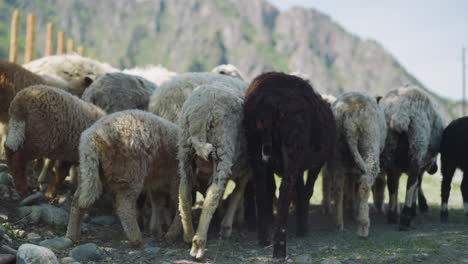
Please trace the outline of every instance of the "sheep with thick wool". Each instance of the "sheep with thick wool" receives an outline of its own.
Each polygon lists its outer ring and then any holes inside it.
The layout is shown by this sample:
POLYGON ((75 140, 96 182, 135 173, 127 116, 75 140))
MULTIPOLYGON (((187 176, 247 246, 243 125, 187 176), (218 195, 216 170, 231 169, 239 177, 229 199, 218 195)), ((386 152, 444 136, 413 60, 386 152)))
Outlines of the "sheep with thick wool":
MULTIPOLYGON (((157 198, 168 196, 176 206, 177 202, 179 183, 177 155, 177 141, 180 130, 176 125, 164 119, 149 113, 138 110, 128 110, 109 115, 102 118, 82 133, 79 146, 80 164, 79 185, 74 196, 67 232, 67 237, 74 241, 79 240, 80 236, 81 223, 85 212, 100 196, 104 190, 111 194, 116 212, 119 217, 125 232, 132 245, 140 247, 145 245, 137 222, 136 209, 136 202, 141 192, 146 191, 150 196, 152 211, 150 226, 151 231, 155 232, 157 217, 157 198)), ((169 241, 174 241, 181 232, 180 215, 174 211, 174 218, 165 238, 169 241)))
POLYGON ((26 176, 26 166, 29 161, 40 158, 46 158, 63 161, 56 173, 54 184, 50 185, 46 193, 47 196, 52 197, 56 189, 62 182, 71 165, 78 163, 78 145, 81 132, 90 126, 106 113, 98 107, 60 89, 44 85, 34 85, 19 92, 11 103, 9 111, 10 121, 5 146, 8 165, 17 190, 23 196, 29 193, 26 176))
POLYGON ((52 86, 62 89, 74 94, 80 95, 84 90, 92 81, 89 77, 84 77, 74 78, 68 81, 46 75, 38 75, 28 70, 17 64, 2 60, 0 60, 0 122, 3 126, 2 127, 1 153, 3 153, 3 145, 5 138, 9 120, 8 109, 15 95, 20 91, 29 86, 41 84, 52 86))
POLYGON ((63 55, 55 55, 43 57, 32 61, 23 65, 23 67, 37 74, 50 76, 69 81, 75 78, 88 75, 92 75, 98 78, 106 73, 120 71, 106 63, 101 62, 75 54, 65 54, 63 55))
POLYGON ((118 72, 113 73, 107 73, 95 81, 86 90, 82 96, 82 99, 98 106, 108 113, 110 113, 130 109, 135 109, 146 110, 151 94, 156 90, 157 85, 141 77, 129 74, 118 72))
POLYGON ((251 174, 246 155, 246 145, 244 131, 242 127, 243 113, 243 95, 239 93, 239 86, 222 81, 198 86, 183 105, 179 123, 182 132, 179 138, 179 147, 178 156, 180 172, 179 207, 184 233, 184 241, 192 244, 190 255, 198 260, 204 256, 208 229, 212 217, 224 193, 227 181, 231 179, 237 183, 229 201, 229 205, 221 224, 221 234, 226 237, 230 236, 235 213, 242 199, 246 183, 249 179, 251 174), (207 182, 209 186, 206 192, 204 203, 197 230, 194 235, 191 212, 192 204, 192 190, 194 183, 201 180, 207 182), (200 179, 204 175, 208 175, 208 179, 200 179))
POLYGON ((387 127, 383 110, 378 104, 376 98, 367 94, 360 92, 349 92, 339 96, 332 105, 332 108, 336 123, 337 133, 337 142, 332 156, 327 162, 326 167, 328 179, 334 188, 333 197, 335 201, 336 225, 341 232, 344 228, 343 215, 343 204, 345 188, 345 181, 350 187, 349 191, 354 192, 357 190, 357 194, 351 193, 346 195, 356 198, 356 202, 358 228, 357 232, 359 237, 368 237, 370 223, 369 214, 368 201, 372 187, 380 171, 380 155, 384 148, 387 131, 387 127))
POLYGON ((381 165, 383 170, 387 176, 387 182, 389 193, 389 204, 388 219, 391 224, 397 221, 399 212, 398 204, 398 188, 400 175, 407 171, 408 177, 404 207, 401 213, 399 226, 401 230, 408 230, 410 224, 416 213, 416 199, 419 193, 420 203, 421 208, 422 194, 419 189, 424 171, 431 173, 437 172, 436 158, 440 148, 440 144, 445 125, 439 114, 436 110, 429 96, 416 86, 405 86, 388 91, 382 98, 379 103, 384 110, 388 131, 384 150, 381 156, 381 165))
POLYGON ((221 64, 212 69, 212 71, 211 72, 225 75, 240 79, 240 80, 244 80, 243 74, 241 73, 239 69, 237 69, 234 65, 230 64, 221 64))
POLYGON ((196 88, 201 85, 208 84, 215 82, 223 82, 242 97, 247 87, 247 82, 238 79, 215 73, 197 73, 186 73, 178 75, 169 81, 166 82, 159 86, 152 95, 149 102, 148 111, 164 118, 172 122, 176 122, 180 114, 183 104, 196 88))

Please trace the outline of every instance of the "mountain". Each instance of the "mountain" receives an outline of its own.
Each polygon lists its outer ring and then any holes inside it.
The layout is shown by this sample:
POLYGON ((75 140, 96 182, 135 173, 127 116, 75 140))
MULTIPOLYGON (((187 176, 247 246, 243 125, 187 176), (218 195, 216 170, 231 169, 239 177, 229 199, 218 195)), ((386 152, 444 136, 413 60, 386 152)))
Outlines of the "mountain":
MULTIPOLYGON (((151 64, 161 64, 170 69, 178 72, 195 71, 207 71, 219 64, 228 62, 234 64, 250 79, 263 71, 274 70, 303 73, 309 77, 315 88, 321 92, 337 95, 345 91, 362 90, 380 94, 391 88, 412 82, 426 89, 417 79, 406 71, 391 54, 375 41, 360 38, 348 32, 326 15, 314 9, 294 8, 282 12, 264 0, 61 0, 0 0, 0 13, 10 14, 14 7, 21 8, 23 21, 27 11, 37 14, 37 56, 42 54, 44 47, 45 24, 53 21, 58 29, 63 29, 77 42, 85 46, 87 53, 121 68, 151 64)), ((0 16, 0 57, 6 57, 10 16, 0 16)), ((438 103, 445 106, 442 112, 447 119, 458 115, 457 105, 437 96, 429 91, 438 103)))

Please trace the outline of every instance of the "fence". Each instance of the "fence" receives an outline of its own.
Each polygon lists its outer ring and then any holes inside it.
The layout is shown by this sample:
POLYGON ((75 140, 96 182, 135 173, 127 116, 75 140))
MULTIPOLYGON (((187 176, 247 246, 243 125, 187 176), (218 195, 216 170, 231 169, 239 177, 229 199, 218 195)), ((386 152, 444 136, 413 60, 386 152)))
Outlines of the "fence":
MULTIPOLYGON (((26 40, 24 54, 24 59, 23 63, 31 62, 35 58, 36 26, 36 16, 30 13, 27 15, 26 34, 26 40)), ((11 21, 10 36, 9 61, 16 63, 18 62, 18 36, 20 21, 20 11, 16 8, 13 13, 11 21)), ((44 56, 48 56, 53 55, 54 45, 54 23, 48 23, 46 32, 44 56)), ((56 54, 59 55, 64 54, 65 50, 65 31, 57 31, 57 45, 56 54)), ((83 46, 80 46, 74 51, 75 43, 73 39, 69 38, 67 42, 67 48, 66 52, 70 54, 75 52, 82 56, 85 56, 85 50, 83 46)))

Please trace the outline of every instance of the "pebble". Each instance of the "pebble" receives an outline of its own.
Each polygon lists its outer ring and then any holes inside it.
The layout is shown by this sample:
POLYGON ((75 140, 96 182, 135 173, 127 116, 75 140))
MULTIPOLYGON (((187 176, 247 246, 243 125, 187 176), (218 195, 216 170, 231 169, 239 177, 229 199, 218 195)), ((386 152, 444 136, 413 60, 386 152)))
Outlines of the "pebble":
POLYGON ((0 254, 0 264, 7 264, 14 263, 16 258, 16 256, 11 254, 0 254))
POLYGON ((158 247, 147 247, 149 248, 145 248, 144 251, 148 253, 156 253, 160 251, 160 248, 158 247))
POLYGON ((43 246, 52 249, 58 249, 56 250, 64 249, 70 247, 73 243, 73 241, 68 238, 64 237, 58 237, 60 238, 55 238, 44 240, 39 243, 40 246, 43 246))
POLYGON ((10 185, 11 187, 12 183, 12 180, 8 172, 6 171, 1 171, 0 174, 0 184, 6 185, 10 185))
POLYGON ((65 257, 61 259, 61 264, 71 264, 80 263, 78 262, 74 259, 75 258, 70 257, 65 257))
POLYGON ((0 193, 2 194, 2 198, 7 199, 11 198, 10 197, 10 191, 9 187, 3 184, 0 184, 0 193))
POLYGON ((44 196, 42 192, 37 192, 31 195, 30 195, 21 201, 19 205, 21 206, 25 206, 37 204, 41 202, 44 198, 44 196))
POLYGON ((301 255, 295 256, 290 259, 292 259, 292 263, 299 264, 312 264, 312 256, 309 254, 303 254, 301 255))
POLYGON ((88 243, 76 247, 70 251, 69 256, 77 260, 78 261, 88 261, 97 260, 101 257, 102 253, 102 252, 95 243, 88 243))
POLYGON ((103 226, 109 226, 113 225, 116 221, 115 217, 113 216, 99 216, 91 219, 91 221, 94 225, 95 224, 103 226))
POLYGON ((323 260, 320 264, 342 264, 340 261, 332 259, 325 259, 327 260, 323 260))
POLYGON ((38 246, 31 244, 24 244, 19 247, 18 252, 16 257, 18 264, 41 264, 45 263, 50 264, 59 264, 58 260, 54 253, 51 250, 44 247, 38 246))
POLYGON ((34 233, 31 233, 27 234, 26 239, 29 242, 33 243, 37 243, 42 240, 42 238, 39 234, 32 232, 34 233))

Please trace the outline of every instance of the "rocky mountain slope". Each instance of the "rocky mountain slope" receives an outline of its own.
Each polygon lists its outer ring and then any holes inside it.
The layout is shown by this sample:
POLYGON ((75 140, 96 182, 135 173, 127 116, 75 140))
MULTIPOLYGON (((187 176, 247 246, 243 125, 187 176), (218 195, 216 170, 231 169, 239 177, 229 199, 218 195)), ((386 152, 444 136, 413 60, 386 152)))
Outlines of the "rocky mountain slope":
MULTIPOLYGON (((30 1, 26 0, 0 0, 0 13, 7 14, 14 7, 18 7, 22 10, 34 12, 38 18, 37 55, 41 56, 44 45, 45 23, 54 22, 59 29, 65 29, 67 34, 86 47, 88 53, 121 68, 149 64, 161 64, 170 69, 179 72, 208 70, 218 64, 229 62, 240 68, 248 78, 252 78, 260 72, 273 69, 288 72, 300 72, 308 76, 319 91, 337 95, 345 91, 360 90, 381 93, 391 88, 408 83, 421 84, 398 63, 394 57, 375 41, 362 39, 351 34, 337 24, 329 17, 314 9, 295 8, 281 12, 265 0, 58 0, 30 1)), ((456 105, 434 95, 441 104, 446 106, 444 114, 447 118, 457 116, 456 105)), ((8 30, 10 16, 0 16, 0 32, 2 36, 8 30)), ((2 40, 0 47, 0 57, 6 57, 7 41, 2 40)))

